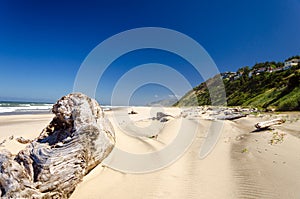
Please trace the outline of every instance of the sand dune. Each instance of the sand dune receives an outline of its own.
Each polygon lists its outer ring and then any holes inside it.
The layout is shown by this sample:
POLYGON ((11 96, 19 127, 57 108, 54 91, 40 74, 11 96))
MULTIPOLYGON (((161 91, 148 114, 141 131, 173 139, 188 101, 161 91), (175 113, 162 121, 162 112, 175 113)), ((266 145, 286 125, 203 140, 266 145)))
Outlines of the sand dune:
MULTIPOLYGON (((156 108, 134 107, 135 115, 127 115, 132 110, 124 108, 114 111, 106 112, 107 117, 111 120, 116 133, 118 148, 131 153, 142 154, 152 153, 164 149, 174 141, 180 129, 188 134, 192 129, 196 131, 193 141, 186 152, 173 164, 160 170, 143 174, 135 174, 123 173, 112 169, 102 164, 91 171, 77 187, 71 198, 101 198, 105 199, 126 198, 135 199, 172 198, 196 198, 300 198, 300 192, 300 147, 300 132, 298 128, 300 123, 300 113, 275 114, 269 115, 265 114, 256 116, 252 115, 232 121, 224 121, 220 138, 212 151, 206 158, 200 159, 200 150, 206 138, 212 122, 200 116, 191 114, 182 118, 181 110, 177 108, 156 108), (287 120, 282 126, 274 126, 274 130, 268 130, 254 133, 254 123, 281 116, 287 120), (159 111, 172 115, 167 122, 161 122, 153 119, 159 111), (275 135, 285 133, 281 142, 270 144, 275 135), (154 132, 158 132, 157 138, 150 138, 154 132)), ((25 146, 9 139, 10 135, 34 138, 46 126, 53 116, 49 115, 32 115, 0 116, 0 141, 7 140, 0 148, 16 152, 25 146)))

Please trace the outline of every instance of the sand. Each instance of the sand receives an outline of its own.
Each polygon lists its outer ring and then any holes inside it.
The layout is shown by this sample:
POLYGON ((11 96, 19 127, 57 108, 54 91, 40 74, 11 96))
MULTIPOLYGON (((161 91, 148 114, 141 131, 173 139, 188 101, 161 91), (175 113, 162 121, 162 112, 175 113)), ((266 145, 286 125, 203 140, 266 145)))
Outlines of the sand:
POLYGON ((0 142, 4 141, 2 140, 6 140, 6 141, 1 147, 0 145, 0 150, 5 148, 14 154, 16 154, 25 147, 25 145, 20 143, 15 140, 15 138, 20 137, 28 138, 29 139, 33 139, 37 137, 40 133, 49 123, 53 117, 53 115, 51 114, 39 114, 33 115, 27 114, 25 115, 9 115, 5 116, 1 115, 0 118, 0 142), (11 140, 8 138, 12 137, 10 138, 15 137, 11 140))
MULTIPOLYGON (((160 170, 141 174, 124 173, 110 168, 107 164, 103 163, 90 172, 77 187, 71 197, 72 199, 91 198, 111 199, 122 198, 134 199, 173 198, 191 198, 195 199, 206 198, 300 198, 300 127, 300 112, 278 114, 250 115, 246 117, 231 121, 224 121, 222 130, 219 140, 209 155, 203 159, 199 158, 200 149, 205 140, 212 121, 193 115, 182 117, 180 108, 156 108, 134 107, 135 115, 128 115, 132 108, 123 108, 107 112, 106 115, 111 122, 115 130, 117 142, 116 147, 130 153, 141 154, 146 154, 162 150, 175 140, 178 129, 188 134, 191 129, 196 131, 193 141, 185 153, 174 163, 160 170), (279 117, 287 120, 284 124, 277 126, 272 130, 253 132, 255 123, 279 117), (155 117, 158 110, 171 115, 168 122, 159 122, 148 118, 155 117), (283 140, 271 146, 270 140, 284 132, 283 140), (150 138, 154 132, 158 132, 157 138, 150 138), (129 133, 125 131, 134 131, 129 133)), ((15 153, 26 146, 9 139, 9 136, 29 138, 35 138, 53 117, 49 115, 30 115, 0 116, 0 142, 4 139, 8 140, 0 148, 9 150, 15 153)))

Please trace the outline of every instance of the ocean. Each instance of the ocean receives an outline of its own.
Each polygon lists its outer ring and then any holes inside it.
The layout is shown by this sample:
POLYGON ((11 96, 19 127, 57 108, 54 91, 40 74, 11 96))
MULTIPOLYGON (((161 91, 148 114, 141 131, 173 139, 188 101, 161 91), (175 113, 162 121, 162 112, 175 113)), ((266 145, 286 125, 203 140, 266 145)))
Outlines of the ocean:
MULTIPOLYGON (((26 102, 6 101, 0 101, 0 115, 5 115, 24 114, 36 114, 51 113, 51 110, 53 105, 52 103, 36 102, 26 102)), ((105 105, 101 105, 103 111, 109 111, 113 108, 120 108, 124 106, 115 106, 105 105)))
POLYGON ((37 102, 24 102, 6 101, 0 101, 0 113, 1 115, 6 114, 26 114, 45 113, 50 113, 52 108, 53 104, 49 103, 37 102))

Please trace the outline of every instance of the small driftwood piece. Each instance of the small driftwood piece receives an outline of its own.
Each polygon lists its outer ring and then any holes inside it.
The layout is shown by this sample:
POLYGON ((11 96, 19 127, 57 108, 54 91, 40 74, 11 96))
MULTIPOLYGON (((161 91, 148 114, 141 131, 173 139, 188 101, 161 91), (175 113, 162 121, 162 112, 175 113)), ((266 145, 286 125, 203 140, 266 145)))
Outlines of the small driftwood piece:
POLYGON ((174 118, 174 116, 167 114, 166 114, 162 112, 157 112, 156 117, 157 120, 160 120, 167 117, 171 117, 174 118))
POLYGON ((16 141, 22 144, 27 144, 33 141, 33 140, 22 138, 24 137, 18 137, 17 136, 16 141))
POLYGON ((131 110, 128 114, 139 114, 135 111, 131 110))
POLYGON ((103 159, 107 157, 114 147, 115 141, 115 136, 112 128, 109 122, 104 118, 104 114, 98 103, 85 95, 79 93, 75 93, 63 97, 54 105, 52 111, 56 115, 49 125, 44 129, 40 135, 15 156, 6 150, 0 151, 0 195, 4 198, 68 198, 85 175, 100 163, 103 159))
POLYGON ((283 123, 286 122, 282 119, 273 119, 275 120, 271 120, 257 123, 256 125, 255 123, 255 127, 258 129, 265 129, 270 127, 274 125, 278 125, 283 123))
POLYGON ((229 114, 221 116, 219 116, 215 117, 219 120, 233 120, 238 119, 244 117, 248 116, 246 115, 248 114, 239 113, 241 114, 229 114))
POLYGON ((0 146, 2 146, 6 141, 6 139, 5 139, 0 142, 0 146))

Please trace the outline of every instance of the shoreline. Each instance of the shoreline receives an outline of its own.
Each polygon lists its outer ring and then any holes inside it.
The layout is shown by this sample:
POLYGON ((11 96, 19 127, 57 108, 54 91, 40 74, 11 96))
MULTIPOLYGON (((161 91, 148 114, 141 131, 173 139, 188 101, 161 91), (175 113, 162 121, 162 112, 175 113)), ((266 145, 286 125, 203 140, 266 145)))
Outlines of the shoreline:
POLYGON ((18 115, 41 115, 48 114, 52 114, 51 110, 47 111, 32 111, 16 112, 8 112, 0 113, 0 116, 8 116, 13 115, 11 116, 18 115))

